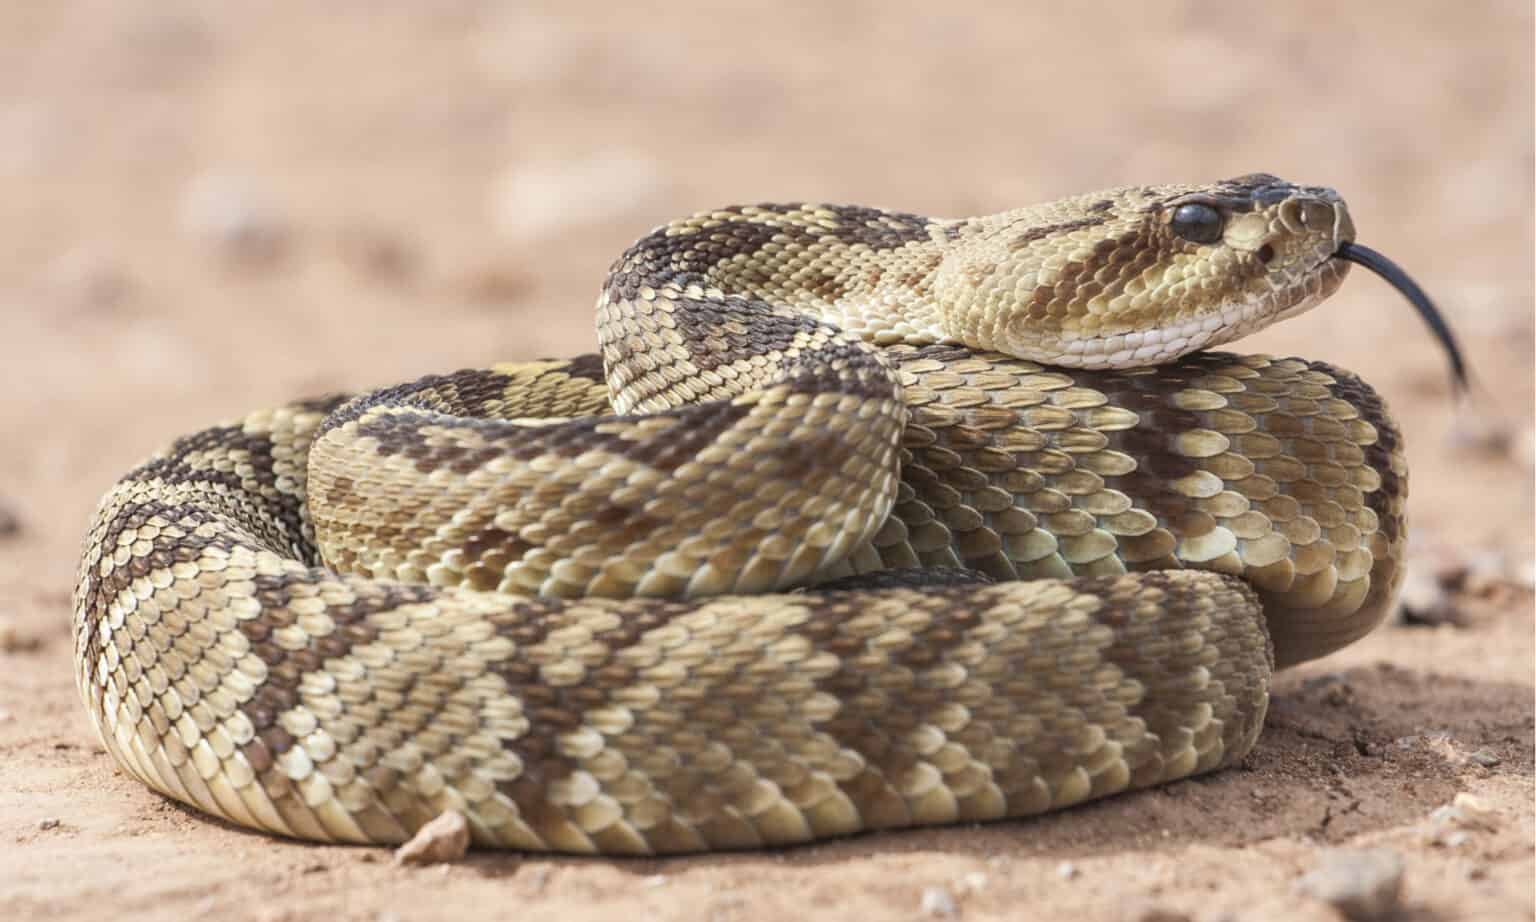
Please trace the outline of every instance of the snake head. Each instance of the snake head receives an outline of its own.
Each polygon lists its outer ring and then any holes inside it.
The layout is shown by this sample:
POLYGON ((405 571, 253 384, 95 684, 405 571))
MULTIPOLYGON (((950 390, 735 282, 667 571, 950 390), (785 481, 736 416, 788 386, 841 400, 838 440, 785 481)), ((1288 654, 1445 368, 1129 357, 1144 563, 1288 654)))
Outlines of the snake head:
POLYGON ((1267 174, 1250 174, 1217 184, 1213 189, 1184 194, 1158 204, 1149 217, 1162 224, 1165 250, 1173 256, 1170 262, 1199 280, 1200 291, 1180 299, 1194 308, 1193 315, 1205 318, 1239 316, 1250 325, 1214 342, 1224 342, 1275 321, 1299 314, 1337 291, 1349 267, 1331 259, 1343 243, 1352 242, 1356 231, 1344 200, 1331 188, 1297 186, 1267 174))
POLYGON ((1339 288, 1349 263, 1332 257, 1356 233, 1346 205, 1332 189, 1296 185, 1266 174, 1251 174, 1207 185, 1136 187, 1105 191, 964 223, 955 234, 961 241, 935 277, 949 336, 972 345, 1056 365, 1097 368, 1151 365, 1232 340, 1316 305, 1339 288))

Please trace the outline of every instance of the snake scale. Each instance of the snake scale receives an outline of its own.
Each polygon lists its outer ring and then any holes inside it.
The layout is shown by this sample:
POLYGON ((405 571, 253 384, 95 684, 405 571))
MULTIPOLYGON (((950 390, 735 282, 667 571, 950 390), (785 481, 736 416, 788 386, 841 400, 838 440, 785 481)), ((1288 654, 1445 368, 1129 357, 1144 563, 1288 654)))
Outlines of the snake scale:
POLYGON ((637 242, 612 266, 596 307, 601 355, 463 371, 356 396, 299 401, 180 438, 108 491, 86 536, 74 603, 77 684, 91 720, 115 763, 156 791, 242 826, 310 840, 393 844, 448 809, 463 813, 477 845, 566 852, 652 854, 797 843, 867 830, 1025 816, 1230 765, 1249 752, 1264 720, 1271 670, 1334 651, 1382 621, 1402 571, 1406 469, 1398 431, 1376 393, 1350 373, 1319 362, 1201 351, 1314 305, 1340 286, 1355 230, 1337 194, 1257 174, 1206 185, 1127 187, 974 219, 944 220, 854 206, 768 205, 719 209, 667 224, 637 242))

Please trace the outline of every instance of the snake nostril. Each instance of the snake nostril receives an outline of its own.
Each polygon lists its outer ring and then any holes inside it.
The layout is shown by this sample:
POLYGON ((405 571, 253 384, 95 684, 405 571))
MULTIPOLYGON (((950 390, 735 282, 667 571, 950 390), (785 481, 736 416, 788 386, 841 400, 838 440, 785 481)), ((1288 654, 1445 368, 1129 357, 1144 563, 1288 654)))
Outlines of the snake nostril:
POLYGON ((1267 243, 1259 248, 1256 252, 1257 257, 1261 263, 1267 264, 1272 261, 1276 254, 1274 248, 1271 244, 1267 243))

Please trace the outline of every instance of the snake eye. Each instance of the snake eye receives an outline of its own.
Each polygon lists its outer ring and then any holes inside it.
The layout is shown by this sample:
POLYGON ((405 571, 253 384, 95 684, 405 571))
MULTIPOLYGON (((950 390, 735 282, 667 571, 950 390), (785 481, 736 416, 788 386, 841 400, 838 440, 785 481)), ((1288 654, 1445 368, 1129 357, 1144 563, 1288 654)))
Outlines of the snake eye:
POLYGON ((1223 220, 1219 212, 1209 205, 1198 203, 1190 203, 1179 206, 1174 213, 1170 223, 1174 232, 1184 239, 1197 243, 1212 243, 1222 238, 1223 220))

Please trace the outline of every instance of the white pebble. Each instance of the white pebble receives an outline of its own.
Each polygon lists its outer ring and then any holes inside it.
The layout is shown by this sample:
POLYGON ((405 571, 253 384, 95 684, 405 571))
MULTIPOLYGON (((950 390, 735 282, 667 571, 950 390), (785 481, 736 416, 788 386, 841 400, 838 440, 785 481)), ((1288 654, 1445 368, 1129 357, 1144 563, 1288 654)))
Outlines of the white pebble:
POLYGON ((920 896, 920 911, 925 915, 937 917, 947 917, 954 916, 957 912, 957 908, 954 898, 947 888, 940 886, 930 886, 923 889, 920 896))
POLYGON ((1298 892, 1331 905, 1347 918, 1353 920, 1371 920, 1384 917, 1395 911, 1399 903, 1404 868, 1401 856, 1392 850, 1378 849, 1374 850, 1339 850, 1323 853, 1317 867, 1297 880, 1296 887, 1298 892))
POLYGON ((420 828, 413 838, 395 851, 394 856, 396 864, 415 864, 419 865, 442 864, 446 871, 446 864, 461 859, 467 852, 470 841, 470 832, 467 820, 463 814, 449 809, 420 828))
POLYGON ((208 241, 228 257, 243 263, 254 264, 269 262, 280 256, 288 237, 288 229, 273 207, 262 199, 250 182, 228 175, 210 172, 195 177, 184 190, 181 205, 181 223, 187 231, 208 241))
POLYGON ((1471 832, 1493 832, 1499 827, 1499 815, 1484 800, 1466 792, 1459 792, 1450 804, 1436 808, 1421 829, 1421 840, 1430 845, 1440 845, 1454 848, 1466 842, 1471 832))

